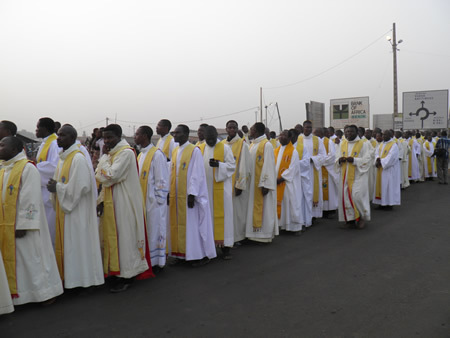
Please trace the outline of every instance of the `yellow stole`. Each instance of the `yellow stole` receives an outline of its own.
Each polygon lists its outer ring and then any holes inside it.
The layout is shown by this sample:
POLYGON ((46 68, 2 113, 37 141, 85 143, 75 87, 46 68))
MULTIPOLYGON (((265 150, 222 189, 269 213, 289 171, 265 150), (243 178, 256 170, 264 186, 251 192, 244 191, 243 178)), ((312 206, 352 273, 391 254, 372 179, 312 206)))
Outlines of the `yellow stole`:
MULTIPOLYGON (((284 171, 288 169, 292 159, 292 155, 295 148, 290 141, 286 146, 280 164, 277 178, 279 179, 284 171)), ((281 208, 284 192, 286 186, 285 182, 281 182, 283 183, 277 185, 277 210, 278 218, 282 217, 281 216, 281 208)), ((281 146, 276 148, 274 152, 276 162, 278 160, 278 156, 281 146)))
POLYGON ((298 142, 297 140, 297 144, 296 149, 299 155, 299 160, 302 160, 303 156, 304 146, 303 142, 298 142))
MULTIPOLYGON (((168 134, 168 135, 165 141, 163 148, 161 149, 167 158, 169 158, 170 144, 173 137, 172 135, 168 134)), ((158 141, 157 146, 155 147, 159 148, 159 144, 161 143, 161 139, 162 139, 161 137, 158 141)))
MULTIPOLYGON (((214 213, 213 217, 214 223, 214 237, 215 241, 224 241, 224 197, 223 199, 224 191, 224 182, 216 182, 215 177, 215 173, 218 168, 213 168, 213 205, 214 213)), ((214 159, 224 162, 224 144, 220 142, 215 144, 214 153, 214 159)))
POLYGON ((29 162, 26 158, 16 162, 10 173, 7 184, 7 189, 5 193, 5 197, 3 200, 3 185, 5 169, 0 170, 0 198, 1 202, 0 209, 0 246, 2 254, 9 287, 12 298, 16 298, 19 297, 17 290, 16 261, 16 246, 15 229, 17 209, 17 204, 22 175, 25 165, 29 162))
POLYGON ((272 144, 274 151, 277 147, 277 143, 276 139, 271 139, 270 142, 272 144))
MULTIPOLYGON (((264 162, 264 154, 265 144, 270 141, 265 139, 259 142, 256 154, 255 170, 254 191, 253 219, 253 227, 254 231, 259 231, 262 227, 263 213, 263 209, 264 197, 262 193, 262 189, 258 187, 263 166, 264 162)), ((252 143, 251 148, 256 144, 252 143)))
MULTIPOLYGON (((314 203, 318 203, 319 201, 319 174, 318 169, 317 171, 315 167, 313 164, 314 181, 313 202, 314 203)), ((312 156, 317 156, 319 152, 319 140, 317 136, 313 136, 313 152, 312 156)), ((301 149, 303 155, 303 135, 298 136, 297 145, 297 150, 299 147, 299 143, 301 143, 302 144, 301 149)))
POLYGON ((244 143, 244 139, 240 138, 237 141, 232 144, 231 144, 225 139, 221 141, 221 142, 230 146, 232 150, 236 165, 235 173, 234 173, 232 177, 232 181, 233 193, 235 188, 236 174, 239 170, 239 161, 242 148, 242 147, 244 143))
MULTIPOLYGON (((432 175, 432 166, 431 157, 428 157, 427 155, 427 164, 428 174, 431 175, 432 175)), ((424 144, 427 150, 429 151, 430 149, 429 141, 426 141, 424 144)))
MULTIPOLYGON (((105 275, 120 275, 120 270, 119 252, 118 243, 118 235, 113 197, 113 187, 103 187, 104 191, 104 212, 101 218, 103 237, 103 266, 105 275)), ((124 150, 132 148, 127 145, 121 148, 113 155, 112 155, 110 160, 112 164, 116 156, 124 150)), ((141 255, 144 253, 140 249, 141 255)))
MULTIPOLYGON (((383 168, 381 167, 377 169, 376 185, 376 189, 375 198, 377 199, 381 199, 382 183, 382 174, 383 168)), ((391 141, 385 145, 382 155, 381 153, 383 145, 384 144, 380 144, 379 149, 379 154, 381 154, 380 158, 385 158, 388 154, 395 143, 395 141, 391 141)))
POLYGON ((372 138, 370 141, 371 144, 373 148, 376 148, 377 145, 377 141, 376 140, 372 138))
POLYGON ((37 163, 39 163, 43 161, 47 161, 48 153, 50 146, 53 141, 57 139, 57 137, 55 133, 54 133, 50 135, 45 142, 43 147, 37 159, 37 163))
POLYGON ((196 144, 196 146, 200 148, 202 155, 204 154, 204 150, 206 145, 206 142, 202 142, 204 143, 196 144))
POLYGON ((415 139, 411 138, 408 143, 411 149, 411 152, 409 156, 408 173, 408 177, 411 178, 412 176, 412 156, 415 156, 413 149, 413 146, 414 140, 415 139))
MULTIPOLYGON (((434 167, 436 171, 438 169, 436 169, 437 167, 437 159, 435 155, 433 162, 434 160, 434 167)), ((436 148, 437 141, 440 139, 434 139, 436 140, 432 141, 432 143, 434 147, 435 150, 436 148)))
MULTIPOLYGON (((356 166, 353 164, 349 164, 348 162, 344 162, 341 166, 341 176, 342 183, 344 188, 345 179, 347 179, 348 192, 350 197, 350 201, 355 213, 355 219, 359 220, 360 216, 359 212, 351 199, 352 193, 352 189, 355 178, 355 174, 356 166)), ((342 157, 349 157, 349 155, 354 158, 358 157, 364 143, 362 140, 358 140, 353 147, 351 155, 348 150, 348 141, 344 139, 341 143, 341 151, 342 157)), ((345 213, 345 204, 343 209, 345 218, 347 220, 345 213)), ((342 189, 343 195, 344 197, 344 189, 342 189)))
MULTIPOLYGON (((328 175, 328 171, 326 167, 324 166, 323 165, 321 169, 322 171, 322 179, 323 197, 323 201, 328 201, 329 197, 328 175)), ((326 150, 327 155, 328 155, 329 147, 329 138, 325 137, 323 139, 324 146, 326 150)))
MULTIPOLYGON (((148 179, 150 171, 150 169, 153 157, 155 153, 158 149, 157 147, 152 147, 147 153, 146 157, 143 164, 142 168, 140 168, 140 183, 143 196, 143 198, 144 210, 145 210, 147 191, 148 183, 148 179)), ((141 152, 138 156, 138 160, 139 160, 142 154, 141 152)))
POLYGON ((181 156, 178 174, 178 191, 177 188, 177 155, 180 147, 175 148, 172 154, 171 181, 169 199, 170 229, 172 254, 176 255, 185 256, 186 250, 186 219, 187 197, 187 174, 189 165, 193 152, 196 147, 192 144, 188 144, 184 149, 181 156))
MULTIPOLYGON (((55 205, 56 215, 56 221, 55 244, 55 253, 57 264, 61 279, 64 280, 64 235, 65 215, 61 207, 57 196, 55 196, 56 206, 55 205)), ((57 177, 57 181, 66 184, 69 182, 69 177, 71 165, 74 157, 77 153, 82 153, 78 150, 77 150, 70 153, 66 158, 63 163, 61 171, 59 171, 59 167, 61 162, 58 163, 59 176, 57 177)))

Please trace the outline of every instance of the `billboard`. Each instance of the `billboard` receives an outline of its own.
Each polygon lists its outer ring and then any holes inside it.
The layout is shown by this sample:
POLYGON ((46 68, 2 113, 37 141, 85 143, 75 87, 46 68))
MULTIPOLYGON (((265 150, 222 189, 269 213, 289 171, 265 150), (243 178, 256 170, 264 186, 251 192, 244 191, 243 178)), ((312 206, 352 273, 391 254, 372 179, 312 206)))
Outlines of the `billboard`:
POLYGON ((448 124, 448 90, 434 90, 430 91, 404 92, 403 95, 403 126, 404 130, 415 129, 437 129, 446 128, 448 124))
POLYGON ((325 104, 320 102, 310 101, 310 103, 306 103, 306 112, 307 120, 311 121, 314 128, 321 127, 325 127, 325 104))
POLYGON ((364 97, 356 97, 350 98, 334 99, 330 100, 330 125, 336 128, 342 129, 345 125, 354 124, 361 127, 369 128, 370 120, 369 97, 368 96, 364 97))

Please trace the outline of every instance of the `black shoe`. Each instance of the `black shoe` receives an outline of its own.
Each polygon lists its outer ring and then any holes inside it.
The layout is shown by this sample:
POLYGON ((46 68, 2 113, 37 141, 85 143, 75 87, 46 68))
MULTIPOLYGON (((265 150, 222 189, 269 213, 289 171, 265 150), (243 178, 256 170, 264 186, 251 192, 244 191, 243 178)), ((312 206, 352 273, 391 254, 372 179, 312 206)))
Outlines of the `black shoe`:
POLYGON ((110 292, 113 293, 118 293, 126 291, 131 285, 134 280, 133 278, 130 279, 120 278, 114 286, 110 288, 110 292))
POLYGON ((191 265, 193 267, 198 267, 208 264, 210 261, 211 260, 207 257, 205 257, 202 259, 193 261, 191 265))

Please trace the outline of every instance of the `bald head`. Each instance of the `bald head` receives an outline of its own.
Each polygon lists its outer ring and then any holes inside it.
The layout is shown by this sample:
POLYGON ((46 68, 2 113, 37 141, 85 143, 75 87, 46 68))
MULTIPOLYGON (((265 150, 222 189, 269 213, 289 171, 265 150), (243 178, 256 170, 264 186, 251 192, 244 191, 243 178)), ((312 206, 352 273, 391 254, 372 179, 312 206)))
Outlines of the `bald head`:
POLYGON ((77 131, 71 125, 67 124, 64 124, 58 131, 57 136, 58 134, 57 141, 58 146, 66 150, 70 147, 76 142, 77 136, 77 131))

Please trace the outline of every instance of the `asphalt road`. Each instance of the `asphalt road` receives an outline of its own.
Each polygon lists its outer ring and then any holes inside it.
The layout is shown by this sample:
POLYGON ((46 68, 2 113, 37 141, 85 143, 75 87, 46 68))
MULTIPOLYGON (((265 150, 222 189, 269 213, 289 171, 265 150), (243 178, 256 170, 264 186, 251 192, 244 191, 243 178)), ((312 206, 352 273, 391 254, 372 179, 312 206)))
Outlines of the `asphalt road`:
POLYGON ((218 259, 203 267, 178 266, 168 267, 154 279, 135 283, 126 293, 110 294, 105 286, 99 287, 86 294, 65 294, 49 307, 33 304, 16 307, 14 314, 0 316, 0 337, 244 337, 450 337, 450 186, 438 185, 436 181, 413 185, 402 193, 402 205, 390 211, 372 210, 372 219, 366 230, 340 230, 336 219, 322 219, 301 237, 283 233, 268 245, 248 244, 232 250, 233 260, 225 261, 218 259))

